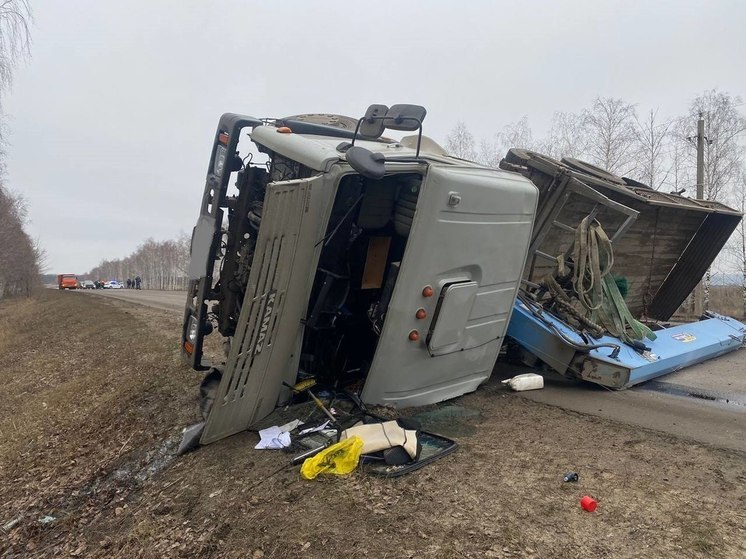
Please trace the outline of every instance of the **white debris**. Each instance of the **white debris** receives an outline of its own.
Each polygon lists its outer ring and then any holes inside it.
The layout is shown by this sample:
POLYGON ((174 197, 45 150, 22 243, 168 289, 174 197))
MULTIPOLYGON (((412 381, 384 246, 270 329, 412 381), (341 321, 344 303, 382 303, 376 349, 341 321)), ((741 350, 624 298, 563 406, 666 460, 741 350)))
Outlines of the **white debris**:
POLYGON ((544 387, 543 378, 542 376, 534 373, 525 373, 502 381, 502 383, 508 385, 513 391, 523 391, 541 389, 544 387))

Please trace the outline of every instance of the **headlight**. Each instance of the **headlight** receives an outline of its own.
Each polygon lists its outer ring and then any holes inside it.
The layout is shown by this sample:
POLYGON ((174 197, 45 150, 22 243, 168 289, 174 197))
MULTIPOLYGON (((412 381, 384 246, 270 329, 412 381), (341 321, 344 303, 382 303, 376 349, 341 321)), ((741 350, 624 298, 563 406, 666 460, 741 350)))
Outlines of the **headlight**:
POLYGON ((218 145, 215 155, 214 170, 214 174, 220 176, 222 175, 225 164, 227 153, 227 148, 221 145, 218 145))
POLYGON ((198 329, 198 324, 196 318, 191 315, 188 323, 187 336, 187 340, 194 344, 196 341, 198 329))

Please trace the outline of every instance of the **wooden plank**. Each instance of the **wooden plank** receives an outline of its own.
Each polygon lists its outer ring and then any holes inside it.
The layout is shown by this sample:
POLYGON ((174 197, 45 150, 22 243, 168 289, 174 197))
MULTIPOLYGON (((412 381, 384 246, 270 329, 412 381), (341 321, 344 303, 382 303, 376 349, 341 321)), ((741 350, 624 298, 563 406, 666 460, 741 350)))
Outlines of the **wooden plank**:
POLYGON ((370 237, 366 259, 361 285, 361 289, 376 289, 382 286, 391 241, 391 237, 370 237))

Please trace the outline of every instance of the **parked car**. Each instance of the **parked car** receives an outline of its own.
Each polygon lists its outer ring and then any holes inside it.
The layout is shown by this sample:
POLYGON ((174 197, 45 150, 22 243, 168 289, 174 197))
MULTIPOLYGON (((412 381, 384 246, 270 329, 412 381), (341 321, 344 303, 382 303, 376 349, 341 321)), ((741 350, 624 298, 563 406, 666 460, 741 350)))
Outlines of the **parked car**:
POLYGON ((86 289, 94 289, 96 288, 95 283, 91 280, 82 280, 84 281, 80 282, 80 287, 86 289))
POLYGON ((112 280, 104 283, 104 289, 120 289, 124 288, 124 285, 116 280, 112 280))

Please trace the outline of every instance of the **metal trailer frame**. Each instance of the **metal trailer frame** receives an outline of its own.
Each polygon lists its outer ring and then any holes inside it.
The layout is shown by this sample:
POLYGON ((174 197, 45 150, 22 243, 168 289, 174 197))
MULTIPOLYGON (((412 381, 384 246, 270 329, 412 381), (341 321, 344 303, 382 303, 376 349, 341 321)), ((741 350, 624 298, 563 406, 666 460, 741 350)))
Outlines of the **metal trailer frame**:
POLYGON ((507 335, 560 374, 581 379, 615 389, 623 389, 739 349, 746 343, 746 325, 731 318, 712 313, 704 320, 657 330, 655 340, 644 340, 645 350, 636 349, 611 336, 589 339, 593 345, 618 345, 620 350, 615 357, 608 347, 583 351, 573 348, 558 335, 557 331, 580 346, 588 345, 589 340, 585 339, 561 320, 547 312, 541 312, 541 318, 537 317, 525 302, 518 300, 515 304, 507 335))

